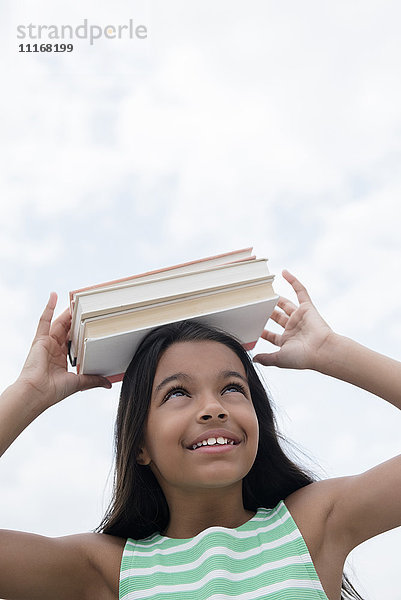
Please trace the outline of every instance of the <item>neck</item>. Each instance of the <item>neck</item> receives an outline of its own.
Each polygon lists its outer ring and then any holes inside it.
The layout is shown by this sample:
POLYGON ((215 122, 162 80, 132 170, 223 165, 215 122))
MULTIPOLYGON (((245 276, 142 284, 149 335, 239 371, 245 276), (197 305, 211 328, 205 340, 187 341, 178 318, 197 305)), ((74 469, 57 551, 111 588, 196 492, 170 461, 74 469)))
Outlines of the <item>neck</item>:
POLYGON ((193 537, 202 531, 210 527, 217 526, 229 528, 236 528, 251 519, 255 513, 244 508, 242 497, 242 481, 240 486, 232 487, 225 489, 200 489, 183 491, 179 490, 171 492, 166 498, 169 506, 170 518, 168 526, 163 535, 173 538, 184 539, 193 537))

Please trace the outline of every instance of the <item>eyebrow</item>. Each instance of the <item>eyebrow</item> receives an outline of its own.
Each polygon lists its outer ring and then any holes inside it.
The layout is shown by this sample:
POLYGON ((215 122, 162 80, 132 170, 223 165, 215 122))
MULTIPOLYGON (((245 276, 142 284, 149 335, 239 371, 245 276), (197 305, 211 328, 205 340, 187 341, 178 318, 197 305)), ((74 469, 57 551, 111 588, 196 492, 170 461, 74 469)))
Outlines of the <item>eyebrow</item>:
POLYGON ((168 377, 161 381, 155 389, 155 393, 158 393, 162 387, 175 380, 181 380, 179 379, 189 380, 192 378, 186 374, 187 373, 179 372, 168 377))
POLYGON ((242 375, 239 372, 230 370, 221 372, 222 378, 238 377, 248 385, 248 381, 247 378, 242 375))
MULTIPOLYGON (((160 391, 162 387, 173 381, 185 379, 183 380, 191 380, 192 378, 184 372, 179 372, 169 376, 160 382, 156 388, 154 393, 156 394, 160 391)), ((248 385, 247 379, 237 371, 229 370, 221 371, 218 375, 225 379, 232 377, 238 377, 248 385)))

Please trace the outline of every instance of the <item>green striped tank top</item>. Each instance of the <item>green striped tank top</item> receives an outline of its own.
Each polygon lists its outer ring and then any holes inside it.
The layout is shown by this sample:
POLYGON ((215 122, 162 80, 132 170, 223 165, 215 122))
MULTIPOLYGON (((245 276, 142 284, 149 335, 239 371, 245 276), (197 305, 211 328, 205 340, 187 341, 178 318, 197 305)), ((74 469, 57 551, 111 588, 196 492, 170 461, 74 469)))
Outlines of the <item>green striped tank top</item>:
POLYGON ((280 501, 274 509, 259 508, 253 518, 237 528, 211 527, 188 539, 173 539, 156 533, 145 539, 137 540, 128 538, 124 548, 120 571, 119 600, 126 600, 266 600, 328 600, 317 574, 305 542, 283 501, 280 501))

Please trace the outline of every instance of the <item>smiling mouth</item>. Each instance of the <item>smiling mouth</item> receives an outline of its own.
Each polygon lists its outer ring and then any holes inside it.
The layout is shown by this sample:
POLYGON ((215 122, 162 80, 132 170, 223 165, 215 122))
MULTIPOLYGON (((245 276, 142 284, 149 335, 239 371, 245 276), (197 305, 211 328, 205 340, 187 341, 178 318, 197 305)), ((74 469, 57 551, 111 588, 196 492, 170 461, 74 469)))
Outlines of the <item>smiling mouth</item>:
POLYGON ((219 452, 232 450, 232 449, 240 444, 240 442, 235 442, 231 440, 226 443, 202 444, 188 449, 192 452, 205 453, 214 452, 219 452))

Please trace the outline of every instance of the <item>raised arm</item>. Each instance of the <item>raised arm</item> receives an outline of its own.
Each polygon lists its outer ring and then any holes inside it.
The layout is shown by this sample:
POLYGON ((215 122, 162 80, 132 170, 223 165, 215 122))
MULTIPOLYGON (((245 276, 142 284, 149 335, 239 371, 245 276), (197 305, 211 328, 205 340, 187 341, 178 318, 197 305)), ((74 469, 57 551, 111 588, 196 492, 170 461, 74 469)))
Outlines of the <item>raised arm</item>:
MULTIPOLYGON (((95 590, 99 590, 99 576, 90 559, 92 553, 91 549, 97 542, 97 534, 85 534, 52 538, 14 531, 0 530, 0 597, 14 600, 81 599, 97 596, 95 590)), ((68 309, 52 323, 57 297, 53 292, 41 317, 29 354, 19 377, 0 397, 0 455, 4 452, 22 431, 43 411, 77 391, 99 386, 112 387, 104 377, 76 375, 67 371, 67 342, 70 324, 70 315, 68 309)))
POLYGON ((101 386, 111 388, 110 382, 104 377, 84 375, 77 375, 67 371, 67 349, 68 337, 71 321, 70 309, 66 309, 52 324, 53 316, 58 296, 52 291, 48 302, 40 318, 35 336, 29 353, 19 377, 0 397, 0 457, 16 438, 36 417, 47 409, 75 392, 101 386))
MULTIPOLYGON (((312 369, 358 386, 384 399, 401 410, 401 363, 371 350, 348 338, 334 333, 317 311, 307 291, 300 281, 287 271, 283 271, 283 276, 292 286, 297 295, 299 306, 282 296, 277 304, 280 309, 273 312, 272 319, 284 329, 280 335, 266 329, 261 336, 280 349, 276 352, 259 354, 253 360, 261 364, 293 369, 312 369)), ((347 552, 362 542, 383 532, 401 525, 401 454, 359 475, 334 479, 318 483, 298 491, 312 503, 314 498, 308 498, 308 494, 314 494, 314 489, 322 489, 328 494, 330 502, 330 529, 347 552)))
POLYGON ((366 390, 386 400, 401 410, 401 363, 365 347, 349 338, 335 333, 322 318, 315 307, 306 289, 299 280, 287 271, 283 271, 283 276, 291 284, 297 295, 299 307, 282 296, 277 304, 283 311, 274 310, 271 318, 285 329, 281 335, 267 330, 263 332, 262 337, 280 348, 277 352, 255 356, 254 361, 262 364, 294 369, 312 369, 350 383, 366 390))

